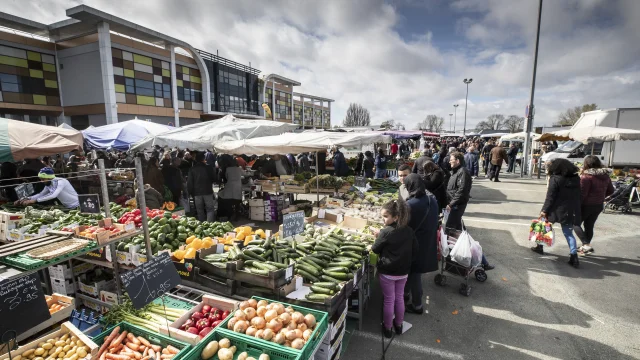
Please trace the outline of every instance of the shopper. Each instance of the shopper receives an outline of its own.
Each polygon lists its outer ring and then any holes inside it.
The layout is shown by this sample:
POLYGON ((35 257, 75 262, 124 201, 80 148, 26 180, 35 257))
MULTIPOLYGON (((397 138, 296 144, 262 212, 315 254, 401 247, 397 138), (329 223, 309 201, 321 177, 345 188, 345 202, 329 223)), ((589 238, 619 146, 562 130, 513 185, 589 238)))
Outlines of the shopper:
MULTIPOLYGON (((581 221, 581 212, 580 203, 581 199, 580 178, 578 175, 578 168, 568 160, 563 158, 559 158, 551 161, 546 168, 550 176, 545 201, 540 214, 540 218, 545 218, 552 223, 559 223, 563 233, 568 243, 570 251, 570 257, 569 264, 575 267, 579 267, 579 262, 577 254, 576 241, 573 232, 574 225, 579 226, 581 221)), ((531 249, 541 254, 543 253, 542 244, 531 249)))
POLYGON ((488 175, 489 171, 491 155, 491 152, 494 146, 493 140, 489 140, 484 146, 482 149, 483 165, 483 167, 485 175, 488 175))
POLYGON ((503 145, 499 143, 499 144, 492 148, 490 155, 491 157, 491 169, 489 175, 489 181, 500 182, 499 178, 499 174, 503 162, 507 157, 506 150, 501 146, 503 145))
POLYGON ((335 176, 347 176, 349 172, 349 168, 346 162, 345 158, 343 154, 337 147, 333 147, 332 151, 333 155, 333 159, 334 171, 335 176))
POLYGON ((437 236, 439 215, 437 201, 433 195, 425 193, 424 183, 420 177, 416 174, 411 174, 404 178, 404 184, 409 194, 407 202, 410 209, 410 219, 408 225, 413 230, 418 243, 418 249, 415 251, 416 255, 412 263, 407 282, 404 289, 405 299, 409 304, 406 308, 407 312, 418 314, 423 314, 422 299, 423 292, 422 285, 422 274, 437 270, 438 268, 437 251, 437 236))
POLYGON ((205 155, 200 152, 196 154, 194 166, 189 171, 187 179, 187 186, 188 194, 194 197, 197 214, 199 220, 212 222, 215 220, 215 216, 214 212, 215 204, 213 188, 213 184, 215 180, 215 175, 213 169, 205 164, 205 155))
POLYGON ((445 182, 445 176, 443 171, 432 161, 427 161, 424 166, 424 176, 423 180, 425 184, 425 189, 430 192, 434 195, 437 201, 439 207, 438 212, 439 213, 445 208, 447 204, 446 189, 447 185, 445 182))
POLYGON ((398 146, 397 141, 394 140, 390 148, 390 152, 393 158, 395 158, 397 156, 399 147, 398 146))
POLYGON ((152 186, 157 191, 161 194, 164 194, 164 177, 162 173, 159 168, 159 159, 156 157, 151 157, 143 173, 144 183, 152 186))
POLYGON ((182 194, 183 186, 183 181, 181 172, 179 168, 181 160, 177 157, 172 159, 164 159, 162 162, 162 171, 165 186, 171 191, 172 195, 172 201, 177 204, 180 204, 180 199, 182 194))
POLYGON ((364 175, 367 178, 373 178, 374 176, 374 169, 375 161, 374 159, 371 151, 365 151, 365 157, 363 161, 363 165, 364 175))
POLYGON ((462 230, 462 218, 470 198, 470 192, 472 184, 472 180, 470 175, 464 166, 464 158, 462 153, 456 152, 449 155, 449 161, 451 168, 451 176, 448 182, 446 191, 447 199, 447 204, 446 209, 449 213, 446 225, 447 228, 462 230))
POLYGON ((35 159, 25 159, 24 164, 21 168, 18 169, 18 174, 21 178, 25 178, 26 182, 33 182, 34 193, 41 193, 44 189, 44 185, 37 181, 40 170, 45 167, 37 158, 35 159))
POLYGON ((412 261, 416 254, 418 245, 413 230, 408 226, 409 214, 408 205, 401 199, 389 201, 383 205, 381 212, 385 227, 378 234, 376 240, 371 249, 375 253, 379 255, 377 265, 380 285, 384 299, 382 328, 384 335, 389 339, 392 335, 392 325, 398 335, 402 333, 402 326, 404 319, 405 306, 403 299, 404 290, 411 267, 412 261))
POLYGON ((360 152, 361 153, 358 153, 356 161, 356 164, 353 170, 355 176, 362 176, 363 172, 363 168, 364 154, 360 152))
POLYGON ((308 153, 303 153, 299 154, 297 159, 298 163, 298 168, 300 172, 310 172, 310 163, 308 155, 308 153))
POLYGON ((242 170, 238 167, 237 162, 234 158, 225 154, 218 157, 218 162, 220 167, 221 181, 225 187, 218 192, 218 217, 226 217, 235 220, 235 213, 234 209, 237 209, 242 201, 242 184, 241 180, 242 176, 242 170))
POLYGON ((190 152, 186 151, 185 151, 182 158, 181 162, 180 167, 179 167, 182 173, 183 177, 187 177, 188 174, 190 170, 193 165, 193 157, 190 152))
POLYGON ((38 177, 44 185, 44 189, 38 194, 31 196, 26 199, 16 201, 15 204, 26 205, 37 203, 41 203, 57 199, 66 209, 73 209, 79 207, 79 202, 77 193, 71 184, 67 179, 56 177, 53 169, 49 167, 44 167, 38 172, 38 177))
POLYGON ((581 222, 583 227, 579 226, 574 226, 574 231, 583 244, 578 251, 578 255, 585 255, 594 251, 591 243, 594 233, 594 225, 603 209, 605 198, 613 193, 614 189, 610 177, 610 170, 602 167, 601 162, 597 156, 591 155, 587 155, 584 160, 583 170, 580 177, 581 197, 581 222))
POLYGON ((511 173, 515 171, 515 165, 518 152, 518 149, 515 144, 511 143, 509 150, 507 152, 508 162, 508 166, 507 173, 511 173))
MULTIPOLYGON (((144 184, 143 188, 144 192, 145 206, 150 209, 161 209, 164 203, 164 199, 163 195, 156 190, 149 184, 144 184)), ((138 194, 138 187, 137 178, 134 181, 134 186, 136 194, 138 194)))
POLYGON ((386 174, 386 164, 387 162, 384 153, 383 149, 379 148, 381 149, 378 149, 378 153, 375 159, 375 177, 376 179, 380 179, 385 178, 386 174))
POLYGON ((468 153, 464 154, 464 158, 465 166, 467 170, 474 179, 478 176, 479 172, 479 157, 478 153, 473 145, 470 145, 467 152, 468 153))
POLYGON ((408 176, 410 175, 412 170, 410 166, 406 164, 402 164, 398 169, 398 178, 401 185, 400 186, 398 190, 399 197, 406 201, 409 197, 409 194, 406 187, 404 183, 404 179, 408 176))
POLYGON ((428 162, 432 161, 432 159, 430 155, 430 150, 428 149, 424 149, 426 150, 423 150, 422 154, 419 158, 415 160, 412 170, 412 172, 424 178, 424 165, 428 162))

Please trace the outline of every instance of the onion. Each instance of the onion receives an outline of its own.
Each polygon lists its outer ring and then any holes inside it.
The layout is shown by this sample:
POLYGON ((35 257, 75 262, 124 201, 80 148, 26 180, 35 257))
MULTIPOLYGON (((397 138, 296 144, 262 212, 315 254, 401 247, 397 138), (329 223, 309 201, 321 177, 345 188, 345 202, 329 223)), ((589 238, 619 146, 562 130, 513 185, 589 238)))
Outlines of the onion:
POLYGON ((227 325, 229 330, 233 330, 233 328, 238 320, 239 319, 234 317, 229 320, 228 325, 227 325))
POLYGON ((292 348, 297 349, 299 350, 303 348, 305 344, 305 341, 302 339, 299 338, 292 341, 291 346, 292 348))
POLYGON ((257 316, 264 317, 265 313, 269 310, 265 307, 267 306, 259 306, 257 309, 257 316))
POLYGON ((308 329, 307 325, 303 322, 303 323, 298 324, 297 329, 303 331, 303 332, 308 329))
POLYGON ((250 306, 248 301, 243 301, 239 304, 239 308, 242 310, 246 309, 247 307, 251 307, 250 306))
POLYGON ((293 330, 297 328, 297 324, 293 321, 292 321, 287 325, 286 329, 291 330, 293 330))
POLYGON ((243 320, 238 320, 234 326, 233 330, 234 332, 245 333, 245 332, 247 329, 248 328, 247 321, 243 320))
POLYGON ((257 306, 258 302, 254 299, 250 299, 246 302, 248 302, 249 306, 255 309, 257 309, 257 306))
POLYGON ((237 310, 234 315, 234 317, 241 320, 245 320, 247 319, 246 314, 245 312, 241 310, 237 310))
POLYGON ((285 310, 284 305, 283 305, 279 303, 274 303, 274 307, 279 315, 285 312, 285 310))
POLYGON ((269 303, 265 300, 261 300, 257 302, 257 307, 264 306, 266 307, 268 304, 269 303))
POLYGON ((286 333, 286 336, 287 340, 292 341, 296 339, 297 338, 297 334, 295 330, 290 330, 290 331, 286 333))
POLYGON ((274 337, 275 333, 270 329, 265 329, 262 334, 262 339, 269 341, 274 337))
POLYGON ((266 323, 265 319, 257 316, 251 320, 251 325, 255 327, 257 328, 255 329, 264 329, 266 324, 266 323))
POLYGON ((249 326, 251 327, 247 328, 245 334, 249 336, 255 336, 255 333, 259 330, 255 327, 253 326, 249 326))
POLYGON ((291 320, 291 316, 290 314, 285 312, 285 313, 280 314, 279 319, 281 319, 283 324, 284 325, 288 325, 291 320))
POLYGON ((279 333, 271 340, 274 342, 281 345, 285 343, 286 339, 285 335, 281 333, 279 333))
POLYGON ((277 317, 278 315, 276 310, 268 310, 265 314, 264 319, 268 322, 273 319, 277 317))
POLYGON ((296 311, 290 306, 286 308, 285 311, 290 314, 291 314, 296 311))
POLYGON ((255 309, 251 307, 248 307, 243 310, 246 315, 246 319, 248 320, 252 320, 257 314, 255 309))
POLYGON ((292 315, 292 319, 296 324, 304 322, 304 316, 302 313, 295 311, 292 315))
POLYGON ((291 347, 291 342, 287 340, 283 345, 286 347, 291 347))
POLYGON ((316 325, 316 321, 315 317, 311 314, 307 314, 304 318, 304 322, 308 328, 313 329, 316 325))
POLYGON ((255 337, 257 338, 261 338, 264 330, 261 329, 259 330, 255 333, 255 337))
POLYGON ((279 332, 283 327, 283 325, 282 321, 278 318, 275 318, 273 319, 267 323, 267 327, 275 332, 279 332))
POLYGON ((297 329, 294 329, 296 330, 292 330, 296 333, 296 338, 300 338, 300 340, 303 336, 303 332, 301 330, 297 329))
POLYGON ((311 335, 313 331, 309 329, 308 329, 303 332, 303 339, 306 341, 308 341, 311 336, 311 335))

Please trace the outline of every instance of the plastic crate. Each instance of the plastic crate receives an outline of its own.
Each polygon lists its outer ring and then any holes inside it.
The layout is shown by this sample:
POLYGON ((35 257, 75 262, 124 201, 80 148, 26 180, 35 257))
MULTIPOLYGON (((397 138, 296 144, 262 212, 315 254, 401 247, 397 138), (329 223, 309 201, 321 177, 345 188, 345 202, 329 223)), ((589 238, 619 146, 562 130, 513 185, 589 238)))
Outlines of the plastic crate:
POLYGON ((112 331, 116 326, 120 326, 120 332, 125 331, 132 332, 137 336, 141 336, 148 340, 150 343, 164 347, 171 345, 181 350, 171 359, 173 360, 182 359, 191 349, 191 345, 185 343, 146 329, 126 322, 122 322, 109 328, 97 336, 92 339, 99 346, 101 346, 104 340, 112 331))
POLYGON ((235 312, 230 314, 216 329, 218 331, 226 335, 230 333, 239 336, 246 341, 253 343, 260 347, 267 349, 272 349, 293 354, 299 356, 295 359, 300 359, 305 360, 310 358, 322 341, 328 328, 328 315, 325 311, 320 311, 283 302, 255 296, 253 297, 256 301, 265 300, 271 303, 281 303, 286 307, 290 306, 296 311, 300 311, 303 315, 312 314, 316 319, 316 326, 313 331, 309 341, 307 341, 301 350, 285 347, 272 342, 245 335, 240 333, 236 333, 227 329, 227 323, 234 316, 235 312))
MULTIPOLYGON (((212 341, 219 341, 224 338, 228 338, 232 346, 236 346, 237 349, 234 355, 234 359, 237 359, 242 352, 247 352, 249 356, 258 359, 261 354, 265 354, 269 355, 270 360, 297 360, 299 355, 291 353, 291 351, 285 351, 280 349, 268 348, 248 340, 244 335, 228 331, 224 332, 218 327, 204 338, 199 344, 191 349, 183 358, 183 360, 201 360, 201 353, 208 343, 212 341)), ((209 360, 219 360, 217 354, 209 360)))
POLYGON ((97 243, 91 242, 81 249, 44 261, 46 260, 35 259, 23 254, 13 255, 8 256, 0 260, 0 262, 16 267, 23 270, 32 270, 56 264, 83 254, 97 247, 97 243))

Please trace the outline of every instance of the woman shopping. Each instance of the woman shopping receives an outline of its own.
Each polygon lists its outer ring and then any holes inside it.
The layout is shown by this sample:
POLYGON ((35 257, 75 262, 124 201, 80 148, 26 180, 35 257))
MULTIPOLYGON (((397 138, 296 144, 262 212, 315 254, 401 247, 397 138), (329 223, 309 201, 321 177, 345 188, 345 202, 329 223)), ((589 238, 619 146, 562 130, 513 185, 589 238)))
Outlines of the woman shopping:
POLYGON ((375 177, 376 179, 380 179, 385 178, 386 172, 386 166, 387 162, 383 149, 380 148, 377 155, 375 159, 375 177))
MULTIPOLYGON (((581 200, 580 180, 577 167, 566 159, 559 158, 553 160, 547 164, 547 171, 550 176, 545 201, 540 214, 540 218, 545 218, 552 223, 560 223, 562 231, 568 243, 570 251, 570 257, 569 264, 575 267, 579 267, 579 262, 577 254, 576 241, 573 231, 575 225, 580 225, 581 217, 580 198, 581 200)), ((531 249, 541 254, 544 252, 541 244, 531 249)))
POLYGON ((611 171, 603 167, 598 157, 593 155, 585 156, 583 170, 580 177, 581 193, 581 222, 583 227, 579 226, 574 226, 574 231, 583 244, 578 251, 578 255, 585 255, 594 251, 590 244, 594 234, 594 225, 598 218, 599 214, 603 211, 605 198, 613 193, 614 189, 609 175, 611 171))
POLYGON ((242 200, 242 170, 237 164, 237 160, 227 154, 223 154, 218 159, 218 164, 220 168, 221 182, 225 185, 218 193, 218 217, 226 217, 235 219, 236 212, 233 210, 238 208, 242 200))
POLYGON ((418 245, 413 230, 407 226, 409 218, 409 210, 406 203, 401 199, 391 201, 383 205, 381 212, 385 227, 381 229, 372 248, 373 252, 379 255, 378 268, 380 286, 383 294, 383 332, 386 338, 392 337, 392 327, 398 335, 402 333, 402 327, 405 309, 403 297, 403 292, 411 266, 412 259, 417 253, 418 245))

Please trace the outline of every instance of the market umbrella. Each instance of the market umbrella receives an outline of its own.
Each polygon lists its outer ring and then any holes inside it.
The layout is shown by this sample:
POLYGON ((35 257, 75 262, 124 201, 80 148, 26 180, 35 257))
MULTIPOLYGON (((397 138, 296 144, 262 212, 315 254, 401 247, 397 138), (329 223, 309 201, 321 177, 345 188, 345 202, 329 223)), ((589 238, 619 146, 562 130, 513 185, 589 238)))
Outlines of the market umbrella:
POLYGON ((15 120, 0 118, 0 162, 13 162, 31 158, 69 152, 75 150, 82 150, 83 136, 79 131, 71 129, 65 129, 58 127, 36 124, 15 120))
POLYGON ((153 122, 135 119, 132 120, 106 125, 83 130, 86 147, 90 149, 115 149, 124 151, 129 150, 130 146, 134 144, 150 134, 160 134, 176 128, 170 126, 153 123, 153 122))
POLYGON ((138 142, 132 146, 131 150, 142 150, 157 145, 162 146, 177 147, 181 149, 200 150, 212 149, 214 143, 221 141, 239 140, 241 139, 277 135, 294 130, 300 126, 298 125, 266 120, 249 120, 236 118, 232 115, 227 115, 220 119, 193 124, 183 127, 177 128, 171 131, 160 134, 151 134, 138 142))
POLYGON ((596 142, 598 143, 611 141, 628 140, 640 140, 640 131, 638 130, 617 128, 600 126, 595 126, 593 127, 587 127, 573 128, 569 130, 568 137, 584 144, 596 142))
POLYGON ((73 127, 65 123, 63 123, 58 126, 58 127, 63 129, 76 130, 73 127))

